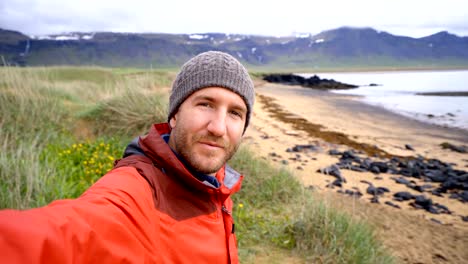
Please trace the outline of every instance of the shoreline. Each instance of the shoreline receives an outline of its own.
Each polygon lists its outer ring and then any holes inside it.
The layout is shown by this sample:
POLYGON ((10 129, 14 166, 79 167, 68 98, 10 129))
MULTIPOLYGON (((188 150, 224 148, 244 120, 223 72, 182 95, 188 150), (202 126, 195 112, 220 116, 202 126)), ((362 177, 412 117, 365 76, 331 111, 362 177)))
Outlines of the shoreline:
MULTIPOLYGON (((362 103, 374 107, 374 111, 380 111, 382 110, 387 111, 392 114, 395 114, 399 116, 404 118, 408 118, 416 122, 421 122, 421 123, 439 127, 443 129, 452 129, 464 133, 468 133, 468 122, 465 127, 462 122, 455 122, 453 119, 456 115, 452 113, 447 113, 443 115, 426 114, 413 112, 408 112, 393 110, 377 104, 365 101, 365 96, 361 95, 357 95, 341 94, 343 96, 348 95, 357 99, 362 103)), ((455 97, 463 97, 458 95, 449 95, 455 97)), ((425 94, 420 96, 426 96, 425 94)), ((329 93, 336 94, 331 92, 329 93)), ((432 95, 426 95, 431 96, 432 95)))
MULTIPOLYGON (((312 73, 307 73, 295 74, 305 79, 303 86, 308 86, 309 80, 313 75, 315 79, 330 80, 336 80, 343 81, 347 84, 357 85, 360 87, 353 89, 337 89, 329 88, 330 92, 338 94, 362 95, 362 102, 372 105, 387 109, 401 115, 424 122, 437 125, 462 129, 468 131, 468 109, 463 102, 468 95, 468 91, 462 85, 462 81, 468 71, 455 71, 451 70, 444 72, 414 73, 400 71, 396 73, 392 72, 377 73, 373 72, 359 73, 354 72, 342 73, 324 73, 320 74, 312 73), (437 84, 424 88, 420 85, 432 80, 437 84), (415 84, 413 88, 409 88, 405 91, 401 90, 400 85, 406 86, 415 84), (413 77, 423 78, 428 80, 416 83, 413 77), (448 81, 445 79, 454 77, 453 85, 448 81), (401 77, 402 81, 395 81, 395 77, 401 77), (369 79, 369 83, 362 80, 369 79), (442 79, 445 86, 441 86, 442 79), (383 88, 371 86, 385 86, 383 88), (444 95, 446 98, 439 97, 444 95)), ((288 81, 288 78, 284 78, 279 81, 288 81)), ((281 76, 281 74, 275 74, 281 76)))
MULTIPOLYGON (((468 204, 451 198, 445 194, 441 197, 425 192, 421 193, 396 182, 392 179, 399 176, 384 173, 378 174, 348 170, 341 170, 342 175, 347 181, 340 187, 330 185, 336 178, 318 171, 338 162, 338 157, 328 154, 333 149, 344 151, 351 149, 346 144, 334 143, 319 136, 315 136, 285 120, 281 120, 264 104, 273 102, 279 106, 287 118, 302 119, 329 135, 335 133, 346 136, 349 140, 365 145, 374 146, 393 156, 434 158, 452 164, 457 169, 468 171, 468 154, 459 153, 440 147, 442 142, 460 145, 468 143, 468 134, 463 130, 443 127, 415 120, 376 106, 369 105, 359 100, 356 96, 336 94, 298 87, 260 82, 256 84, 257 101, 254 108, 251 124, 244 137, 244 141, 259 157, 277 166, 291 171, 305 187, 309 188, 327 203, 335 205, 355 217, 369 221, 371 225, 377 228, 377 233, 393 253, 403 260, 413 263, 418 261, 431 262, 433 251, 455 262, 468 259, 468 255, 460 249, 468 247, 468 223, 462 219, 468 215, 468 204), (393 199, 394 193, 404 191, 415 195, 423 195, 431 199, 433 203, 447 206, 452 213, 433 214, 423 210, 414 208, 409 202, 398 202, 393 199), (371 203, 372 196, 365 192, 369 185, 364 182, 371 182, 374 186, 388 188, 391 192, 381 195, 379 203, 371 203), (299 145, 314 146, 309 150, 294 152, 290 151, 291 147, 299 145), (364 195, 358 197, 349 195, 349 191, 358 191, 364 195), (399 209, 389 206, 387 202, 399 205, 399 209), (405 149, 405 144, 410 144, 415 150, 405 149), (402 237, 393 235, 402 232, 402 237)), ((429 184, 419 179, 408 178, 419 185, 429 184)))

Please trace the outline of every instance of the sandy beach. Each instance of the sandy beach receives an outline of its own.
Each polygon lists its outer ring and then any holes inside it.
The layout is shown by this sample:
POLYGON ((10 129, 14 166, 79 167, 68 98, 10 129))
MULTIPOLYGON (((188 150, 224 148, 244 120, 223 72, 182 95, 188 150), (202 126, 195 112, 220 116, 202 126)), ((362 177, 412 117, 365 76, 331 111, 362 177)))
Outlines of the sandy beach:
MULTIPOLYGON (((359 156, 376 159, 386 156, 434 158, 452 164, 453 168, 468 171, 468 154, 441 148, 440 144, 444 142, 459 146, 468 144, 468 132, 419 122, 377 107, 364 104, 356 97, 299 87, 260 82, 256 83, 257 98, 251 125, 244 138, 244 144, 248 145, 262 158, 279 167, 284 167, 293 172, 304 185, 309 188, 321 199, 359 218, 368 220, 375 228, 387 247, 404 263, 460 263, 468 261, 468 222, 461 219, 468 216, 468 204, 444 195, 440 197, 427 192, 422 193, 434 202, 446 206, 451 213, 435 214, 410 206, 408 201, 398 202, 393 199, 393 193, 405 191, 415 195, 422 194, 402 184, 395 183, 394 176, 386 173, 357 172, 350 170, 340 170, 346 181, 342 187, 327 187, 335 178, 317 171, 338 162, 338 157, 327 153, 332 149, 342 151, 359 148, 359 156), (366 193, 366 189, 369 185, 361 181, 371 182, 374 186, 387 188, 391 191, 379 196, 379 203, 371 203, 372 196, 366 193), (313 150, 294 152, 290 149, 297 145, 314 145, 313 150), (359 198, 340 193, 348 190, 358 191, 364 195, 359 198), (388 202, 398 205, 400 209, 384 204, 388 202), (408 143, 414 150, 406 149, 408 143)), ((418 179, 411 179, 416 184, 427 184, 418 179)))

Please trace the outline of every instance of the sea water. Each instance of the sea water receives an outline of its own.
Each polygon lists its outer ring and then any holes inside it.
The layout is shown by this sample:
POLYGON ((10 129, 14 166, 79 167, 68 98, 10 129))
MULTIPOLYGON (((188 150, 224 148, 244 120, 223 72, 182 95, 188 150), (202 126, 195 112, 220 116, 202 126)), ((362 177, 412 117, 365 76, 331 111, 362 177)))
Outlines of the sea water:
MULTIPOLYGON (((416 71, 394 72, 338 73, 316 73, 320 78, 333 79, 336 81, 352 84, 359 85, 359 88, 344 90, 331 90, 335 93, 355 95, 359 95, 364 102, 382 107, 406 116, 417 119, 424 122, 432 123, 444 126, 461 128, 468 131, 468 96, 437 96, 419 95, 416 93, 429 92, 468 92, 468 70, 460 70, 458 71, 416 71)), ((306 77, 314 75, 308 73, 299 75, 306 77)))

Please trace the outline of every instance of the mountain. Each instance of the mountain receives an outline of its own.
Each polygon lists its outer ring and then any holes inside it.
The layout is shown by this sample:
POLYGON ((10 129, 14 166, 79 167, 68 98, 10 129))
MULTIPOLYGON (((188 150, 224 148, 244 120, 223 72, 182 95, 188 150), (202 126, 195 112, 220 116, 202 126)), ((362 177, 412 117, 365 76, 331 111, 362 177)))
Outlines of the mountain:
POLYGON ((37 37, 25 35, 19 32, 0 29, 0 54, 7 64, 35 66, 40 65, 95 65, 117 67, 171 68, 177 67, 194 55, 207 50, 218 50, 230 53, 251 68, 266 69, 325 69, 330 68, 417 67, 421 68, 444 67, 468 67, 468 37, 460 37, 443 31, 423 38, 414 38, 394 35, 370 28, 360 28, 342 27, 336 29, 324 31, 316 35, 305 34, 287 37, 276 37, 214 33, 192 34, 124 33, 98 32, 90 33, 77 32, 60 35, 53 35, 37 37))

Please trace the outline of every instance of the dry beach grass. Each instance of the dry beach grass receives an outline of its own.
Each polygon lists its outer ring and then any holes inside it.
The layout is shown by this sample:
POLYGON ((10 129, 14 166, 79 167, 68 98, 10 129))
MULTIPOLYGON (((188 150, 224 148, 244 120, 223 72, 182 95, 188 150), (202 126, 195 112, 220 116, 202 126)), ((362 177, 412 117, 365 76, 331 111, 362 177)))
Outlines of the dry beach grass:
MULTIPOLYGON (((453 214, 432 214, 420 209, 416 210, 407 203, 399 203, 392 200, 393 193, 400 191, 407 191, 417 195, 418 193, 401 184, 396 184, 389 174, 379 174, 377 179, 373 173, 341 170, 347 181, 341 189, 360 190, 365 196, 358 198, 336 193, 340 188, 329 189, 325 186, 333 181, 333 177, 317 172, 321 168, 329 166, 337 162, 338 158, 326 153, 331 149, 347 150, 351 148, 360 150, 368 156, 397 156, 404 157, 421 155, 426 158, 435 158, 445 162, 457 164, 453 167, 465 171, 468 166, 468 155, 441 148, 440 143, 447 142, 456 145, 468 145, 468 135, 466 131, 441 127, 418 122, 360 102, 358 98, 298 87, 266 83, 259 81, 257 85, 257 100, 250 130, 246 134, 245 142, 253 148, 258 155, 276 165, 290 169, 306 186, 310 186, 325 202, 342 209, 358 218, 367 220, 375 226, 380 237, 386 246, 404 263, 462 263, 468 261, 468 223, 462 220, 461 216, 468 216, 468 205, 458 200, 435 196, 425 192, 426 196, 434 201, 448 207, 453 214), (391 190, 380 198, 380 204, 373 204, 369 202, 370 195, 366 194, 367 185, 362 180, 368 181, 379 187, 386 187, 391 190), (304 153, 287 152, 288 147, 309 144, 316 146, 318 150, 304 153), (402 209, 397 209, 384 204, 387 200, 399 205, 402 209), (405 144, 411 144, 415 151, 405 149, 405 144)), ((423 183, 414 178, 419 185, 423 183)))

